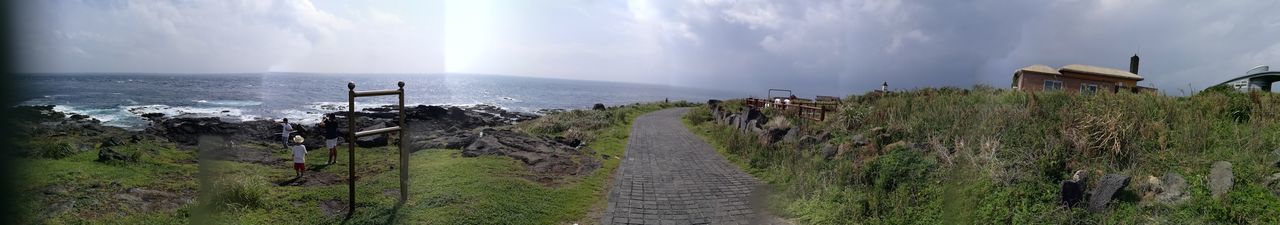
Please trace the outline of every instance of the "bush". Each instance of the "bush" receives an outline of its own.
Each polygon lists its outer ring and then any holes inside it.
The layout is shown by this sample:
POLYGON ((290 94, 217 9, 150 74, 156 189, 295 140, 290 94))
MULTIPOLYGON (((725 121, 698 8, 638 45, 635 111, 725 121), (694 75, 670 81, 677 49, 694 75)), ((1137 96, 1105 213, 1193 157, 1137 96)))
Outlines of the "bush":
POLYGON ((537 119, 525 122, 519 125, 524 131, 536 134, 559 134, 572 128, 582 131, 592 131, 607 127, 616 122, 620 118, 614 110, 598 111, 600 110, 573 110, 565 112, 546 115, 537 119))
POLYGON ((47 140, 43 141, 34 141, 27 144, 24 154, 28 157, 36 158, 59 159, 67 157, 78 153, 82 151, 73 141, 63 140, 47 140))
MULTIPOLYGON (((1280 200, 1256 182, 1238 182, 1225 200, 1211 200, 1204 185, 1209 164, 1218 160, 1234 162, 1237 181, 1256 181, 1275 172, 1272 158, 1265 158, 1280 145, 1280 95, 1262 92, 1243 93, 1219 86, 1188 97, 1175 97, 1149 93, 1104 93, 1089 95, 1061 92, 1006 91, 979 86, 969 91, 946 88, 849 96, 832 116, 831 124, 801 124, 807 133, 829 132, 834 137, 826 143, 849 145, 851 136, 860 134, 873 141, 866 148, 842 147, 843 156, 825 159, 815 146, 803 146, 790 143, 759 144, 755 136, 714 124, 693 124, 745 170, 775 186, 786 215, 800 221, 819 223, 929 223, 938 214, 956 214, 948 220, 960 223, 1060 224, 1065 223, 1106 223, 1144 221, 1176 221, 1194 224, 1216 223, 1277 224, 1280 214, 1270 213, 1280 209, 1280 200), (1188 189, 1193 198, 1189 206, 1175 207, 1154 206, 1127 196, 1103 214, 1088 213, 1081 209, 1063 210, 1057 206, 1058 183, 1078 169, 1095 174, 1122 174, 1137 178, 1179 171, 1194 185, 1188 189), (898 140, 928 144, 925 152, 918 149, 875 149, 898 140), (948 159, 945 166, 937 166, 937 155, 948 159), (942 205, 955 212, 933 213, 942 205), (868 132, 871 127, 885 128, 881 133, 868 132)), ((725 105, 742 102, 726 99, 725 105)))
POLYGON ((894 190, 903 185, 910 184, 922 183, 926 180, 928 171, 934 165, 934 160, 928 159, 921 151, 913 149, 889 149, 889 153, 876 158, 868 164, 863 176, 868 180, 873 182, 872 185, 880 190, 889 191, 894 190))
POLYGON ((209 195, 210 199, 209 203, 213 204, 213 208, 221 210, 230 209, 253 208, 258 208, 264 206, 266 202, 265 197, 268 192, 265 181, 260 176, 240 175, 226 175, 223 177, 217 178, 211 189, 213 193, 209 195))

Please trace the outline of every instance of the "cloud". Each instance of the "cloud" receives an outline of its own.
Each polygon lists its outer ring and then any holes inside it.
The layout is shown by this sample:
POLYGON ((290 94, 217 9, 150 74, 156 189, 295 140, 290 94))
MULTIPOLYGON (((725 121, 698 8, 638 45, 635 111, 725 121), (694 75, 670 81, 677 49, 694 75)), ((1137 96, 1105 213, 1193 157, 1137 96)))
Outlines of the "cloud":
POLYGON ((1148 79, 1142 83, 1172 90, 1185 87, 1200 88, 1252 67, 1243 65, 1278 63, 1273 39, 1280 36, 1280 16, 1262 10, 1278 4, 1267 2, 1185 2, 1084 0, 1064 1, 985 1, 963 2, 939 1, 844 0, 840 1, 698 1, 652 2, 630 5, 636 15, 646 15, 644 21, 664 32, 656 35, 667 37, 663 45, 674 59, 673 73, 690 75, 681 81, 701 86, 735 89, 793 88, 817 93, 844 94, 872 90, 885 80, 895 88, 985 85, 1006 87, 1013 70, 1030 64, 1088 64, 1119 68, 1128 67, 1128 57, 1135 53, 1143 54, 1142 73, 1148 79), (697 42, 676 38, 683 36, 701 37, 697 42))
POLYGON ((368 64, 341 63, 366 61, 371 53, 379 58, 407 57, 440 60, 439 54, 437 43, 403 40, 403 30, 418 31, 423 30, 403 23, 400 27, 371 25, 392 22, 398 18, 394 14, 371 9, 366 11, 374 14, 365 18, 354 15, 341 15, 305 0, 257 1, 140 1, 42 1, 19 4, 17 31, 23 71, 34 72, 255 72, 279 70, 290 71, 366 72, 383 71, 430 71, 441 63, 399 64, 372 63, 368 64), (390 43, 405 51, 390 51, 386 48, 371 47, 369 43, 390 43))
POLYGON ((788 1, 734 0, 665 1, 565 1, 545 2, 478 0, 431 2, 389 0, 362 2, 285 0, 277 1, 137 1, 40 1, 23 4, 17 16, 24 69, 31 71, 151 71, 174 72, 246 71, 368 72, 391 71, 489 73, 671 84, 755 93, 768 88, 790 88, 804 95, 840 95, 876 89, 886 80, 892 88, 987 85, 1006 87, 1014 69, 1033 64, 1062 65, 1078 63, 1126 69, 1129 55, 1142 55, 1142 83, 1176 93, 1182 89, 1199 89, 1237 75, 1254 66, 1280 62, 1280 14, 1271 12, 1280 2, 1259 1, 1193 2, 1089 0, 973 1, 832 0, 788 1))

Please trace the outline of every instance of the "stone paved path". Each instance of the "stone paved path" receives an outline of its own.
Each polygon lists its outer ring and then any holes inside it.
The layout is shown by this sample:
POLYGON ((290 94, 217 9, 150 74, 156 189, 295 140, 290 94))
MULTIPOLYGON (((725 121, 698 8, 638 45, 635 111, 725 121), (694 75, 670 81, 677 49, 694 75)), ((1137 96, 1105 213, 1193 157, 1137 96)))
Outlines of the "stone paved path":
POLYGON ((764 194, 754 193, 759 182, 733 165, 715 152, 714 148, 693 134, 683 124, 681 118, 688 111, 687 107, 657 111, 638 117, 634 122, 623 161, 615 177, 613 186, 608 197, 608 207, 602 220, 602 224, 762 224, 777 220, 767 216, 753 201, 764 194))

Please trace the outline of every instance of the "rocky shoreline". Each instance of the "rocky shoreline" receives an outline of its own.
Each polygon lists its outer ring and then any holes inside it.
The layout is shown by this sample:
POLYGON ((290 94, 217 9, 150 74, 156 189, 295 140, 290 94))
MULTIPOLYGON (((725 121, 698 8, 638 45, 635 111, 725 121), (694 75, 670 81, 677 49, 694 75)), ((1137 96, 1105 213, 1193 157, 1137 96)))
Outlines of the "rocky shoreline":
MULTIPOLYGON (((150 122, 149 126, 139 131, 104 125, 99 121, 84 115, 57 112, 52 105, 40 106, 17 106, 10 108, 20 115, 17 126, 20 131, 19 142, 73 135, 80 137, 80 143, 69 147, 68 152, 98 151, 100 161, 130 161, 129 157, 113 151, 113 147, 149 140, 174 143, 179 149, 196 151, 202 136, 218 136, 229 146, 217 152, 199 154, 215 159, 282 166, 288 160, 279 156, 275 151, 283 151, 280 135, 281 125, 272 120, 229 121, 216 117, 169 116, 155 113, 140 115, 150 122)), ((507 156, 520 161, 532 172, 529 179, 545 183, 552 183, 562 178, 586 173, 600 167, 600 161, 588 147, 580 146, 583 141, 526 134, 513 129, 515 124, 539 118, 537 114, 507 111, 495 106, 481 105, 463 107, 419 105, 405 108, 406 143, 410 152, 425 149, 459 149, 463 157, 475 157, 485 155, 507 156)), ((355 131, 361 131, 398 125, 399 110, 392 106, 374 107, 356 112, 355 131)), ((303 143, 308 149, 317 150, 324 148, 323 130, 317 125, 291 124, 296 132, 307 140, 303 143)), ((394 145, 400 137, 393 134, 364 137, 354 140, 359 147, 372 148, 394 145)), ((347 112, 331 112, 324 115, 334 115, 344 136, 353 129, 347 125, 347 112)), ((339 148, 345 148, 345 141, 339 148)))

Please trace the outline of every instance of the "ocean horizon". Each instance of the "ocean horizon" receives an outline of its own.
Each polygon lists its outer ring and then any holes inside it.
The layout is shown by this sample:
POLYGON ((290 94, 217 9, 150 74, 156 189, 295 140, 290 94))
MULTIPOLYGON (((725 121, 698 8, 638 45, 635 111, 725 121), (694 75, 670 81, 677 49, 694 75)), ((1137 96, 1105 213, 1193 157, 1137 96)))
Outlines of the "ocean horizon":
MULTIPOLYGON (((405 105, 444 105, 459 106, 490 105, 513 111, 534 113, 543 109, 575 109, 588 108, 595 104, 617 105, 668 100, 702 101, 743 96, 725 91, 651 84, 579 80, 501 75, 467 74, 368 74, 326 73, 235 73, 213 74, 141 73, 42 73, 19 75, 17 80, 25 89, 21 91, 19 105, 55 105, 56 111, 86 115, 101 121, 106 125, 143 130, 149 123, 140 115, 150 113, 162 113, 168 116, 201 117, 216 117, 232 121, 288 118, 303 124, 317 123, 323 113, 347 110, 347 82, 355 82, 357 91, 368 90, 394 89, 398 80, 406 83, 405 105)), ((356 103, 357 109, 396 104, 398 99, 388 96, 359 98, 356 103)))

